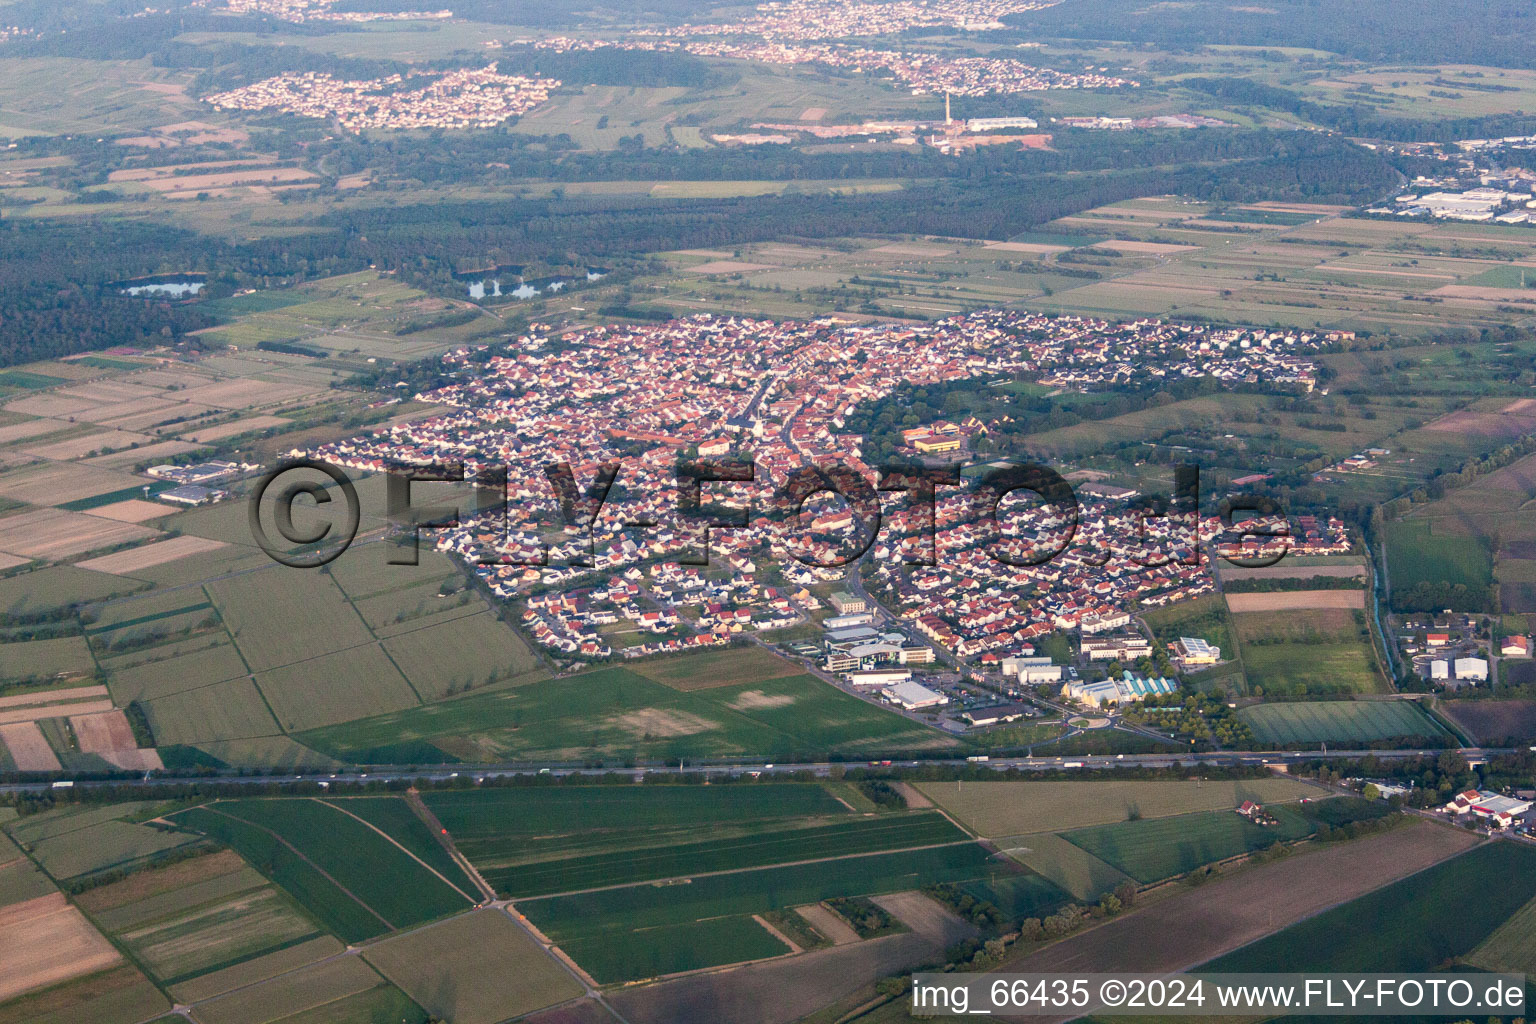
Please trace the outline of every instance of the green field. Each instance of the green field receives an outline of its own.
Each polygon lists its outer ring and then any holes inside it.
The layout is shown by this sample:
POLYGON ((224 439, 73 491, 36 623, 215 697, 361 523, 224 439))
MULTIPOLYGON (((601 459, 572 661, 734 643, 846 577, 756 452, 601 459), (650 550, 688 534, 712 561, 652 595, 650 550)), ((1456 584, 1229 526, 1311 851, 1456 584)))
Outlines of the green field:
POLYGON ((95 663, 83 637, 70 636, 51 639, 12 643, 0 643, 0 681, 8 681, 50 678, 61 674, 82 675, 94 671, 95 663))
POLYGON ((113 868, 139 864, 153 860, 156 856, 196 841, 186 834, 120 819, 131 816, 139 804, 118 804, 77 813, 35 815, 8 826, 8 830, 54 879, 67 879, 113 868))
POLYGON ((960 841, 967 836, 936 812, 859 819, 827 825, 798 826, 786 823, 730 839, 716 839, 657 848, 631 849, 621 858, 608 853, 571 857, 498 869, 476 867, 500 895, 520 897, 784 863, 960 841))
POLYGON ((448 756, 469 761, 536 760, 619 760, 644 757, 667 759, 739 755, 813 759, 830 752, 914 751, 953 748, 958 742, 844 693, 810 676, 797 676, 682 693, 624 668, 606 668, 577 676, 479 692, 425 706, 300 734, 296 739, 338 759, 364 763, 400 761, 402 745, 412 745, 407 761, 431 760, 417 753, 435 748, 448 756))
POLYGON ((1388 523, 1387 528, 1387 560, 1390 583, 1395 594, 1410 590, 1419 583, 1465 585, 1469 588, 1485 588, 1493 581, 1493 564, 1489 550, 1477 537, 1438 530, 1427 520, 1409 519, 1388 523))
POLYGON ((625 872, 642 871, 634 877, 652 877, 649 872, 682 873, 693 860, 677 861, 674 852, 684 847, 704 846, 697 854, 708 856, 712 847, 769 838, 782 829, 864 822, 869 819, 852 819, 844 805, 815 784, 755 783, 705 786, 551 786, 426 793, 423 801, 454 838, 455 845, 497 889, 529 893, 577 863, 586 874, 623 880, 625 872), (700 830, 707 830, 708 840, 700 840, 700 830))
POLYGON ((1295 695, 1381 692, 1385 687, 1369 647, 1353 643, 1331 643, 1310 645, 1281 644, 1243 648, 1243 664, 1250 692, 1256 695, 1295 695))
POLYGON ((703 876, 683 884, 630 886, 519 902, 518 909, 603 983, 632 980, 665 972, 724 964, 785 951, 757 926, 748 915, 840 896, 877 894, 915 888, 931 882, 959 882, 1003 874, 985 849, 976 843, 703 876))
POLYGON ((424 822, 401 797, 357 797, 329 800, 337 808, 361 818, 381 830, 464 892, 475 894, 475 886, 424 822))
POLYGON ((642 934, 616 935, 610 932, 590 935, 572 935, 559 942, 560 947, 600 983, 628 982, 680 972, 783 955, 791 950, 749 915, 736 915, 647 926, 642 934))
POLYGON ((1069 901, 1069 894, 1049 879, 1037 874, 1016 876, 996 876, 989 879, 977 879, 959 883, 957 887, 962 891, 978 899, 994 904, 1013 920, 1045 916, 1069 901))
POLYGON ((220 839, 273 879, 347 941, 427 921, 472 906, 476 897, 455 891, 422 863, 361 822, 324 803, 311 799, 223 801, 170 816, 173 821, 220 839))
POLYGON ((1230 811, 1212 811, 1148 820, 1130 821, 1066 833, 1062 837, 1143 884, 1149 884, 1187 872, 1201 866, 1267 847, 1274 843, 1299 839, 1313 832, 1312 822, 1297 810, 1284 804, 1269 808, 1280 824, 1263 828, 1230 811))
POLYGON ((1128 880, 1128 875, 1059 835, 1050 832, 998 839, 995 844, 1003 851, 1078 900, 1091 901, 1128 880))
POLYGON ((1466 957, 1468 963, 1489 971, 1531 974, 1536 972, 1536 900, 1532 900, 1514 913, 1466 957))
POLYGON ((398 710, 419 705, 418 696, 392 660, 375 644, 315 656, 305 661, 257 673, 255 682, 284 731, 299 731, 346 721, 368 714, 398 710))
MULTIPOLYGON (((345 648, 361 646, 373 639, 365 624, 329 577, 318 573, 275 572, 269 571, 247 574, 209 584, 207 590, 250 668, 258 672, 316 657, 345 648)), ((361 703, 357 715, 367 714, 370 709, 361 703)))
POLYGON ((347 1019, 332 1014, 330 1009, 341 1001, 390 986, 359 957, 338 957, 299 969, 268 981, 233 991, 198 1005, 195 1015, 202 1024, 289 1024, 294 1021, 340 1023, 347 1019))
POLYGON ((1255 972, 1324 970, 1334 972, 1412 972, 1432 970, 1467 954, 1536 895, 1536 849, 1523 844, 1494 841, 1290 927, 1201 967, 1214 972, 1255 972))
POLYGON ((1440 738, 1450 735, 1412 701, 1313 701, 1255 705, 1243 708, 1238 713, 1260 742, 1281 745, 1294 744, 1367 742, 1404 737, 1440 738))
POLYGON ((359 900, 350 895, 294 850, 269 833, 245 821, 219 814, 205 808, 193 808, 170 816, 178 824, 214 839, 233 849, 296 900, 329 930, 347 943, 355 943, 385 933, 390 925, 359 900))
MULTIPOLYGON (((539 678, 537 659, 509 627, 488 610, 444 620, 422 619, 408 625, 418 627, 391 635, 381 643, 384 650, 406 676, 423 700, 428 701, 505 681, 529 682, 539 678)), ((484 607, 476 597, 475 608, 484 607)))

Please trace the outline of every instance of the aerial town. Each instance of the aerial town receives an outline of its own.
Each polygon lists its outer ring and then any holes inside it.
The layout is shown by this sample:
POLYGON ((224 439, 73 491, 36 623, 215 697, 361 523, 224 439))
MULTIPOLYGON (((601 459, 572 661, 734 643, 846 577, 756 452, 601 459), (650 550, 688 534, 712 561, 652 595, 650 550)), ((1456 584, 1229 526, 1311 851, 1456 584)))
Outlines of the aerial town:
POLYGON ((788 0, 757 5, 757 14, 741 21, 711 24, 687 24, 654 31, 646 34, 679 37, 710 35, 739 35, 781 40, 805 40, 885 35, 920 28, 951 28, 972 31, 1003 28, 1002 16, 1054 6, 1059 0, 900 0, 890 3, 837 3, 824 0, 788 0))
MULTIPOLYGON (((974 378, 1027 379, 1060 389, 1098 390, 1134 379, 1211 377, 1223 383, 1311 389, 1316 368, 1309 355, 1331 341, 1325 334, 1208 327, 1148 320, 1124 323, 993 309, 923 325, 857 325, 832 317, 797 323, 703 315, 653 326, 601 326, 552 337, 536 329, 508 356, 457 350, 444 358, 462 380, 417 397, 446 407, 440 416, 302 452, 338 465, 374 472, 400 466, 462 462, 471 476, 508 466, 507 506, 435 534, 437 546, 479 563, 478 572, 496 595, 525 601, 524 624, 537 642, 564 656, 601 660, 614 654, 598 628, 623 616, 654 635, 624 658, 726 642, 732 633, 796 624, 817 608, 810 588, 847 578, 845 553, 863 528, 848 509, 810 502, 777 516, 772 492, 803 467, 838 462, 872 482, 877 472, 864 458, 866 439, 843 428, 852 411, 905 383, 922 384, 974 378), (701 531, 677 512, 676 460, 683 457, 753 461, 751 482, 704 485, 714 499, 746 510, 743 528, 701 531), (568 462, 581 489, 605 459, 618 459, 614 497, 586 519, 593 529, 560 531, 554 492, 541 467, 568 462), (703 601, 707 612, 689 623, 667 607, 703 601)), ((1001 549, 1020 562, 1050 550, 1066 524, 1059 509, 999 514, 1000 527, 978 523, 970 494, 959 487, 935 496, 931 524, 920 504, 890 510, 866 557, 867 583, 912 631, 961 659, 1030 656, 1037 638, 1060 629, 1096 634, 1124 627, 1131 609, 1188 599, 1213 589, 1209 565, 1197 557, 1193 516, 1145 517, 1130 505, 1134 490, 1084 487, 1074 544, 1038 565, 1010 565, 993 554, 1001 549), (930 537, 935 558, 914 558, 930 537)), ((965 460, 990 427, 969 418, 924 424, 902 432, 903 458, 965 460)), ((1297 539, 1310 554, 1349 549, 1342 523, 1332 520, 1297 539)), ((1202 541, 1221 533, 1218 520, 1199 524, 1202 541)))
POLYGON ((251 111, 276 109, 286 113, 332 120, 347 130, 440 128, 447 129, 488 128, 524 113, 547 100, 551 91, 561 85, 557 80, 498 74, 494 63, 483 68, 455 70, 437 74, 423 72, 366 81, 345 81, 317 72, 283 74, 241 88, 209 96, 207 101, 219 109, 251 111), (419 79, 423 85, 417 89, 397 89, 402 83, 419 79))
POLYGON ((415 10, 392 12, 364 11, 339 11, 331 9, 336 0, 227 0, 224 9, 233 14, 255 14, 266 15, 297 24, 308 22, 334 22, 358 24, 381 21, 444 21, 453 17, 453 12, 445 8, 433 11, 415 10))
POLYGON ((878 69, 887 71, 914 95, 949 93, 958 96, 1004 95, 1047 90, 1138 87, 1139 82, 1108 74, 1106 68, 1085 68, 1078 72, 1041 68, 1011 58, 943 56, 931 53, 886 50, 818 42, 781 42, 759 39, 747 41, 695 40, 683 43, 668 39, 589 40, 555 37, 534 43, 537 48, 563 52, 607 49, 673 51, 679 50, 701 57, 749 60, 776 65, 820 65, 855 72, 878 69))

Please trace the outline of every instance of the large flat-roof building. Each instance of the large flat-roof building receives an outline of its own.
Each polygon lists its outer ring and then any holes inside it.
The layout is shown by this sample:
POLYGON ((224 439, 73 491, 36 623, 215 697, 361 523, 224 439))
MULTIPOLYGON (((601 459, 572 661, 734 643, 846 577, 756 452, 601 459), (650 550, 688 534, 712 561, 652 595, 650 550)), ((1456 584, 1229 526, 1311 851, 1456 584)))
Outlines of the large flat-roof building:
POLYGON ((881 696, 888 701, 908 710, 916 710, 943 705, 948 702, 948 697, 913 682, 902 682, 892 686, 887 687, 881 691, 881 696))

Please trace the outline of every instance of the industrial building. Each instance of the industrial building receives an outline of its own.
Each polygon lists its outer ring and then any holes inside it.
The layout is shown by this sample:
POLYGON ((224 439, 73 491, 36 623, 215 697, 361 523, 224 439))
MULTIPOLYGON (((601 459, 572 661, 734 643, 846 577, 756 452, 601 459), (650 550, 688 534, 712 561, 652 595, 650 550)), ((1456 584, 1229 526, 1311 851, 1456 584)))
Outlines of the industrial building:
POLYGON ((943 705, 950 698, 918 684, 908 681, 887 687, 881 691, 881 696, 886 700, 907 710, 916 710, 943 705))
POLYGON ((1062 677, 1062 667, 1054 665, 1049 657, 1034 656, 1026 657, 1003 658, 1001 664, 1002 674, 1006 677, 1016 677, 1023 683, 1058 682, 1062 677))
POLYGON ((858 687, 881 686, 889 686, 909 682, 912 678, 912 673, 910 669, 903 669, 893 668, 891 669, 852 671, 846 673, 846 678, 851 685, 858 687))
POLYGON ((1531 801, 1501 795, 1485 790, 1467 790, 1459 793, 1445 806, 1445 810, 1454 815, 1472 814, 1500 828, 1507 828, 1519 817, 1527 812, 1532 806, 1531 801))
POLYGON ((1466 657, 1454 659, 1454 670, 1456 678, 1461 680, 1486 681, 1489 675, 1489 665, 1487 660, 1481 658, 1466 657))

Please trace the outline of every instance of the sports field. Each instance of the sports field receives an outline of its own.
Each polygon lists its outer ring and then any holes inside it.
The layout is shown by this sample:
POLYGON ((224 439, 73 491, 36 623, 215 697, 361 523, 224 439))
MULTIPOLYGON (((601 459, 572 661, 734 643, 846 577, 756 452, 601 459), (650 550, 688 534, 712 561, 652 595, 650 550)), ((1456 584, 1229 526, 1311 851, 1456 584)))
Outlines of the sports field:
POLYGON ((1146 819, 1207 810, 1228 810, 1249 799, 1266 805, 1320 795, 1316 786, 1283 777, 1231 781, 1026 781, 918 783, 916 788, 980 836, 993 838, 1064 830, 1125 821, 1134 814, 1146 819))
POLYGON ((1412 701, 1316 701, 1253 705, 1239 710, 1238 715, 1252 730, 1260 742, 1282 745, 1293 744, 1366 742, 1403 737, 1441 738, 1450 735, 1412 701))

